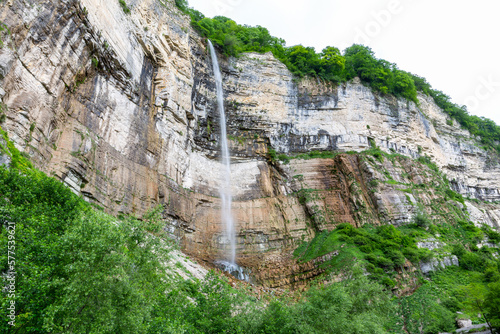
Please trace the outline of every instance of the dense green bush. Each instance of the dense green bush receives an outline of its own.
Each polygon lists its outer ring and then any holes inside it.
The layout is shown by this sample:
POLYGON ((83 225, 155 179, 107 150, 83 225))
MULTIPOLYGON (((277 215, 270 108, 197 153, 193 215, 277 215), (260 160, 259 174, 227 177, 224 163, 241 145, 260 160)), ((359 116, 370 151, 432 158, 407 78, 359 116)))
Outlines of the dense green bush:
POLYGON ((484 239, 485 232, 479 228, 475 226, 473 222, 459 219, 457 222, 457 229, 463 231, 464 240, 469 243, 469 248, 472 250, 477 250, 476 244, 484 239))
POLYGON ((339 284, 333 284, 325 287, 312 289, 307 293, 305 301, 298 304, 295 313, 300 322, 301 333, 386 333, 385 325, 389 317, 394 311, 394 305, 390 301, 390 296, 384 291, 382 286, 368 280, 359 268, 354 267, 351 279, 339 284))
POLYGON ((277 156, 278 160, 282 161, 284 164, 288 164, 290 162, 290 158, 285 154, 280 154, 277 156))
POLYGON ((360 45, 354 45, 344 50, 345 64, 345 70, 343 74, 343 79, 350 80, 358 76, 362 81, 366 83, 375 90, 385 94, 391 94, 399 97, 403 97, 411 101, 418 102, 417 97, 417 90, 410 74, 406 72, 399 70, 396 65, 380 59, 375 58, 374 53, 370 48, 360 45))
POLYGON ((484 268, 484 262, 482 257, 478 254, 470 252, 468 252, 463 254, 463 255, 460 259, 460 266, 467 270, 474 271, 482 271, 484 268))
POLYGON ((446 189, 445 192, 446 197, 449 199, 454 200, 463 204, 464 204, 464 200, 462 195, 450 189, 446 189))
POLYGON ((130 14, 131 11, 130 8, 129 8, 124 0, 119 0, 119 3, 122 9, 126 14, 130 14))
POLYGON ((495 243, 500 243, 500 233, 495 231, 488 226, 484 225, 481 229, 487 237, 490 242, 495 243))
POLYGON ((427 214, 421 211, 418 211, 414 218, 414 223, 420 228, 428 228, 431 224, 431 222, 427 214))
POLYGON ((459 258, 463 256, 466 252, 465 248, 460 244, 456 244, 452 246, 452 254, 457 256, 459 258))
POLYGON ((425 155, 426 156, 420 156, 417 160, 421 163, 428 166, 430 169, 436 172, 439 172, 439 170, 438 166, 434 163, 432 161, 429 156, 425 155))
POLYGON ((488 289, 485 300, 486 310, 488 313, 489 319, 491 323, 492 327, 496 328, 498 333, 500 330, 500 280, 496 280, 498 281, 493 282, 488 285, 488 289))
POLYGON ((212 19, 200 16, 196 17, 192 16, 192 25, 201 35, 206 37, 222 50, 223 53, 229 56, 236 56, 244 52, 266 52, 280 49, 284 51, 284 41, 270 35, 269 31, 265 28, 258 26, 257 27, 243 26, 237 24, 231 19, 221 16, 217 16, 212 19))
POLYGON ((419 249, 416 245, 416 239, 422 237, 418 230, 410 226, 404 229, 399 229, 389 225, 374 227, 367 225, 361 228, 355 228, 347 223, 338 224, 336 229, 330 232, 324 231, 320 233, 310 242, 303 244, 293 253, 303 261, 308 261, 331 252, 342 249, 342 255, 331 260, 328 264, 333 271, 345 269, 341 266, 350 265, 358 259, 364 260, 366 269, 370 274, 369 278, 383 283, 385 278, 403 267, 407 259, 416 266, 422 261, 428 261, 433 257, 432 252, 426 249, 419 249), (347 261, 349 257, 353 261, 347 261))
POLYGON ((424 333, 433 334, 441 332, 453 332, 455 328, 455 319, 456 315, 442 303, 439 301, 444 299, 446 295, 438 294, 433 288, 435 287, 428 284, 425 284, 410 296, 401 298, 398 304, 400 308, 399 312, 402 316, 404 327, 408 333, 424 333))
MULTIPOLYGON (((34 171, 23 175, 15 169, 0 168, 0 220, 1 224, 0 249, 7 249, 8 239, 8 223, 15 224, 16 284, 16 326, 21 332, 32 333, 67 332, 71 329, 72 333, 99 332, 141 333, 145 331, 151 307, 155 304, 152 298, 158 293, 164 281, 161 262, 167 245, 146 231, 159 232, 158 227, 148 218, 143 221, 128 219, 119 222, 114 218, 94 210, 59 181, 34 171)), ((7 272, 7 252, 1 252, 0 257, 0 271, 7 272)), ((2 299, 2 320, 5 316, 7 299, 2 299)), ((0 327, 6 331, 6 322, 2 321, 0 327)))
POLYGON ((236 305, 242 302, 239 295, 229 285, 226 279, 211 271, 204 280, 199 281, 195 280, 190 280, 176 283, 172 290, 164 296, 160 296, 160 302, 156 304, 153 313, 153 323, 149 329, 149 333, 191 333, 195 334, 200 333, 236 333, 240 327, 238 320, 232 313, 236 305))
POLYGON ((300 328, 299 321, 296 317, 297 316, 295 308, 288 305, 279 300, 273 300, 263 312, 254 312, 256 322, 250 326, 244 326, 245 333, 254 333, 271 334, 275 333, 280 334, 285 334, 302 333, 300 328))

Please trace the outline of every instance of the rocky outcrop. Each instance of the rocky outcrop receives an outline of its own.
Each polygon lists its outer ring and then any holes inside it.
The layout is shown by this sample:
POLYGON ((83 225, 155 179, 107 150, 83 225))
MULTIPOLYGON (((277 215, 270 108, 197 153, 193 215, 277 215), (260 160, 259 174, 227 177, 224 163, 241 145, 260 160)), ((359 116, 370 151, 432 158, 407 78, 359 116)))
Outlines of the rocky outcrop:
POLYGON ((421 272, 424 274, 441 269, 445 269, 446 267, 453 266, 459 266, 459 262, 457 257, 454 255, 450 256, 447 256, 440 260, 436 259, 432 259, 431 261, 427 262, 421 262, 420 265, 421 272))
POLYGON ((463 319, 457 318, 456 323, 457 321, 457 325, 459 328, 463 328, 472 326, 472 321, 469 319, 463 319))
POLYGON ((434 238, 430 238, 417 243, 417 247, 420 248, 424 248, 432 251, 433 250, 438 249, 443 247, 444 245, 443 243, 438 241, 434 238))
MULTIPOLYGON (((465 325, 467 325, 456 330, 456 333, 467 333, 486 334, 491 334, 492 332, 488 328, 488 323, 485 323, 474 325, 473 326, 469 319, 469 321, 465 320, 465 325)), ((457 320, 457 323, 460 328, 459 320, 457 320)))
POLYGON ((500 227, 500 210, 498 206, 490 203, 482 203, 478 202, 474 203, 468 202, 466 200, 465 204, 471 221, 473 221, 477 226, 486 225, 498 230, 500 227))
MULTIPOLYGON (((220 222, 219 179, 219 134, 214 82, 205 43, 189 25, 189 19, 177 10, 172 2, 161 0, 125 1, 132 12, 126 15, 117 1, 77 0, 38 1, 32 0, 13 0, 0 3, 0 20, 10 29, 1 36, 5 46, 0 50, 0 84, 6 120, 2 125, 18 148, 27 153, 39 168, 63 180, 77 193, 110 212, 140 215, 152 207, 163 204, 166 226, 178 240, 186 253, 206 261, 216 260, 227 247, 220 222)), ((371 140, 388 152, 393 151, 409 157, 427 154, 445 171, 455 190, 479 200, 499 200, 500 167, 498 157, 483 150, 469 133, 449 123, 447 117, 428 97, 419 96, 420 105, 376 94, 356 81, 337 86, 313 80, 295 81, 287 68, 270 54, 250 54, 237 58, 221 59, 231 152, 234 201, 233 210, 237 227, 238 263, 251 269, 260 283, 271 286, 293 285, 317 275, 317 264, 298 264, 290 253, 304 240, 309 240, 316 231, 331 229, 338 223, 404 224, 414 217, 417 202, 430 204, 443 196, 429 187, 420 192, 415 186, 426 187, 433 178, 432 173, 410 159, 380 160, 345 154, 330 159, 293 160, 288 164, 270 160, 269 148, 285 154, 322 150, 359 151, 369 148, 371 140)), ((498 205, 469 203, 484 214, 478 220, 499 227, 498 205)))
POLYGON ((457 255, 452 255, 448 253, 444 253, 440 250, 447 244, 441 242, 434 238, 428 238, 430 239, 423 240, 417 243, 417 248, 424 248, 433 251, 433 256, 438 255, 438 258, 434 257, 427 261, 420 261, 420 269, 423 274, 427 274, 430 272, 438 270, 443 269, 450 266, 459 266, 459 261, 457 255))

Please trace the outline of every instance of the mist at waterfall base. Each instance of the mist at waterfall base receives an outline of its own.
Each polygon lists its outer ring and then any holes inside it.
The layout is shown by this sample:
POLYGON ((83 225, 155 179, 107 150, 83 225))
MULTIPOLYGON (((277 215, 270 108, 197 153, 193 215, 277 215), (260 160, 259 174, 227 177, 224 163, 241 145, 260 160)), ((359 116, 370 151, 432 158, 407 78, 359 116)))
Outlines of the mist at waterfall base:
POLYGON ((230 249, 225 259, 216 261, 215 265, 224 271, 229 273, 235 277, 241 280, 249 281, 249 275, 245 269, 237 265, 235 260, 236 256, 236 238, 233 218, 231 209, 232 205, 231 179, 230 158, 227 139, 226 120, 224 107, 222 83, 222 78, 215 50, 210 40, 208 40, 216 85, 217 101, 218 109, 220 117, 220 135, 222 160, 221 179, 220 191, 221 203, 221 216, 222 222, 225 226, 226 230, 226 236, 230 246, 230 249))

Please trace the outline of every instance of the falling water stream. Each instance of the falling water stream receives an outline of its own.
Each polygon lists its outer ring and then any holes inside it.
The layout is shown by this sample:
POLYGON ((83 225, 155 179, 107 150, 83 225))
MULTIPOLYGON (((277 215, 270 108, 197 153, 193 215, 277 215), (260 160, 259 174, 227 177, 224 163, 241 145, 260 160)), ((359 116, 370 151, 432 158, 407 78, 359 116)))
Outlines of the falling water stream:
POLYGON ((236 256, 236 238, 233 218, 231 210, 232 204, 231 179, 230 158, 227 139, 226 121, 223 100, 222 78, 216 54, 213 46, 210 40, 208 42, 210 50, 216 86, 218 111, 220 116, 220 138, 221 144, 222 166, 221 178, 220 195, 222 204, 221 211, 222 222, 225 226, 226 230, 226 235, 230 248, 228 253, 225 259, 217 263, 224 271, 228 272, 239 279, 248 281, 248 274, 244 272, 244 269, 237 265, 235 260, 236 256))

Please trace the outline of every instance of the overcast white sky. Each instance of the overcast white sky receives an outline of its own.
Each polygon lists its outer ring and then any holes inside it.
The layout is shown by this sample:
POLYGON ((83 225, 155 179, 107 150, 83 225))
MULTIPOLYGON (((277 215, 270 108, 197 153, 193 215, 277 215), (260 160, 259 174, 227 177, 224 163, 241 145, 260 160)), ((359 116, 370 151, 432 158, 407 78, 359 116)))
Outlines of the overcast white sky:
POLYGON ((397 64, 400 69, 425 77, 431 85, 449 95, 455 103, 468 106, 469 113, 490 118, 500 125, 500 44, 498 36, 500 29, 499 7, 497 0, 478 0, 474 1, 454 0, 262 0, 189 0, 189 5, 210 17, 221 15, 229 17, 240 24, 259 25, 268 28, 273 36, 284 38, 289 46, 298 44, 315 47, 318 52, 328 45, 335 46, 342 50, 355 43, 364 44, 372 48, 377 57, 397 64))

